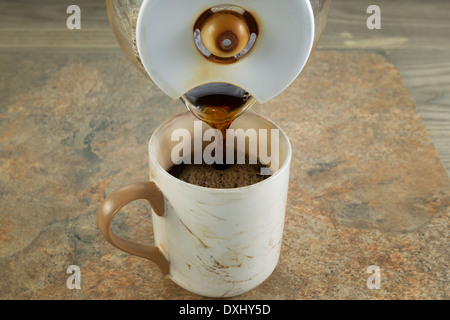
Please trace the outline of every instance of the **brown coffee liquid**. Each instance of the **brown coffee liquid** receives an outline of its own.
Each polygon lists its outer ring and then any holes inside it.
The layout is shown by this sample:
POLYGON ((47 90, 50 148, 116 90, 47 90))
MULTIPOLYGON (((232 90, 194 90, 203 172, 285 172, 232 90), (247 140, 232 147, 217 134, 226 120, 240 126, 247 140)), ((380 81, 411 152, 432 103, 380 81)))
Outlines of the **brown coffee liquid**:
POLYGON ((243 108, 245 107, 246 99, 242 97, 223 94, 212 94, 199 97, 196 101, 197 109, 197 115, 204 121, 212 127, 221 131, 228 129, 237 116, 241 113, 243 108))
POLYGON ((198 107, 198 114, 207 124, 221 132, 222 136, 222 147, 224 160, 226 157, 226 131, 235 119, 242 111, 246 101, 242 98, 229 95, 217 94, 219 95, 208 95, 199 98, 196 103, 198 107))
POLYGON ((223 149, 223 156, 226 160, 226 131, 237 117, 243 113, 248 108, 255 103, 255 99, 245 91, 233 85, 222 83, 213 83, 195 88, 183 96, 182 100, 196 117, 203 121, 213 128, 220 131, 222 136, 223 145, 218 147, 223 149))
POLYGON ((235 164, 229 165, 225 168, 219 168, 215 165, 199 164, 182 164, 172 166, 168 171, 170 174, 178 179, 191 184, 204 187, 224 189, 245 187, 262 181, 270 176, 260 174, 262 168, 266 167, 259 162, 256 164, 249 164, 249 160, 247 155, 245 164, 235 164))

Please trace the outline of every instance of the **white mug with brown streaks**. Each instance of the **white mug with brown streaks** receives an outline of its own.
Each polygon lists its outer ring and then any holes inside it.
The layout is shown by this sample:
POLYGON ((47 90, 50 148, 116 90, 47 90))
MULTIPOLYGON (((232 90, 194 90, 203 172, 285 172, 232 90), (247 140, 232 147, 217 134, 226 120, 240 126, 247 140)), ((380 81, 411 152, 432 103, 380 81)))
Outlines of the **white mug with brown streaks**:
POLYGON ((171 150, 178 143, 171 140, 171 136, 174 130, 182 128, 192 131, 195 118, 188 112, 177 116, 166 122, 155 131, 149 144, 150 181, 133 184, 112 193, 104 201, 98 211, 98 225, 106 240, 118 248, 131 254, 146 258, 156 263, 160 270, 181 287, 199 295, 211 297, 227 297, 239 295, 253 289, 267 279, 276 267, 280 254, 288 189, 291 154, 291 146, 288 138, 282 130, 273 122, 253 113, 247 112, 233 123, 232 128, 279 130, 278 169, 271 176, 264 180, 246 187, 226 189, 207 188, 187 183, 176 178, 167 172, 172 165, 171 150), (140 244, 119 237, 111 231, 112 221, 115 215, 123 206, 137 199, 148 199, 152 207, 152 217, 155 246, 140 244))

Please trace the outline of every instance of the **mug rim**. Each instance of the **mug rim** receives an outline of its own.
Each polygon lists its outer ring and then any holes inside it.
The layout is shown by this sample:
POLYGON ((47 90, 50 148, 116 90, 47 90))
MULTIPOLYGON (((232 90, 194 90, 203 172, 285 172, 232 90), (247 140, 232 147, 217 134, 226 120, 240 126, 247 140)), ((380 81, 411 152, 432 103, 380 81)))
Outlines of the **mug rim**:
POLYGON ((244 113, 256 117, 257 117, 267 122, 280 131, 280 138, 283 137, 287 143, 287 154, 281 166, 277 169, 275 173, 262 181, 246 186, 234 188, 216 188, 200 186, 183 181, 175 177, 162 167, 157 158, 155 153, 150 151, 155 142, 155 140, 161 130, 170 123, 178 119, 187 115, 192 115, 190 111, 185 111, 174 116, 164 122, 155 129, 149 141, 148 148, 149 157, 150 159, 149 164, 155 165, 156 169, 162 173, 164 177, 174 182, 183 186, 193 188, 201 191, 218 192, 222 193, 224 192, 228 193, 239 192, 262 186, 269 183, 280 175, 281 175, 283 171, 287 170, 290 164, 292 156, 292 146, 289 138, 283 130, 273 121, 257 113, 249 111, 244 113))

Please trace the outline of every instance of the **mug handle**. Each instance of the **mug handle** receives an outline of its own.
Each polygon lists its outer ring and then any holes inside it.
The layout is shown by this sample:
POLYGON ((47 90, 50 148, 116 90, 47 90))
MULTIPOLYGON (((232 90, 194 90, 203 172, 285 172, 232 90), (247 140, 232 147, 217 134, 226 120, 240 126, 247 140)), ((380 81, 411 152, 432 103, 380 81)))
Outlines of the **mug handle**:
POLYGON ((154 182, 148 181, 146 182, 141 182, 129 185, 118 190, 112 193, 106 198, 97 211, 97 223, 100 230, 106 240, 117 248, 130 254, 145 258, 154 262, 159 268, 163 274, 168 274, 170 269, 169 263, 158 247, 141 244, 128 240, 122 238, 118 236, 111 231, 111 227, 114 216, 126 205, 136 200, 143 199, 148 200, 155 213, 162 217, 164 214, 164 199, 163 195, 154 182))

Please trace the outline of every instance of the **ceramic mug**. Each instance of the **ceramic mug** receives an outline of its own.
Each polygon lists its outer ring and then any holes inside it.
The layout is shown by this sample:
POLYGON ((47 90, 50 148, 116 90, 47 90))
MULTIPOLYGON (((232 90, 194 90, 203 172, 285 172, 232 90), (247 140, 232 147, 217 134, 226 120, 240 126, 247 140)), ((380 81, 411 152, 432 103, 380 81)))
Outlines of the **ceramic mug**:
MULTIPOLYGON (((279 166, 274 174, 262 181, 245 187, 226 189, 208 188, 194 185, 181 181, 167 172, 172 165, 171 149, 180 142, 171 139, 174 130, 184 128, 193 134, 193 124, 196 119, 189 111, 171 119, 156 129, 149 142, 149 155, 150 181, 133 184, 114 192, 107 197, 98 210, 97 219, 99 228, 107 241, 121 250, 153 261, 163 273, 180 286, 189 291, 206 297, 227 297, 239 295, 253 289, 267 279, 276 267, 280 253, 287 197, 291 156, 291 147, 288 137, 277 125, 261 116, 248 112, 237 119, 230 128, 279 130, 278 146, 279 166), (155 246, 140 244, 119 237, 111 231, 111 225, 114 217, 124 205, 139 199, 145 199, 150 202, 152 209, 152 218, 155 246)), ((267 139, 268 145, 273 140, 267 139)), ((202 130, 208 129, 205 124, 202 130)))

